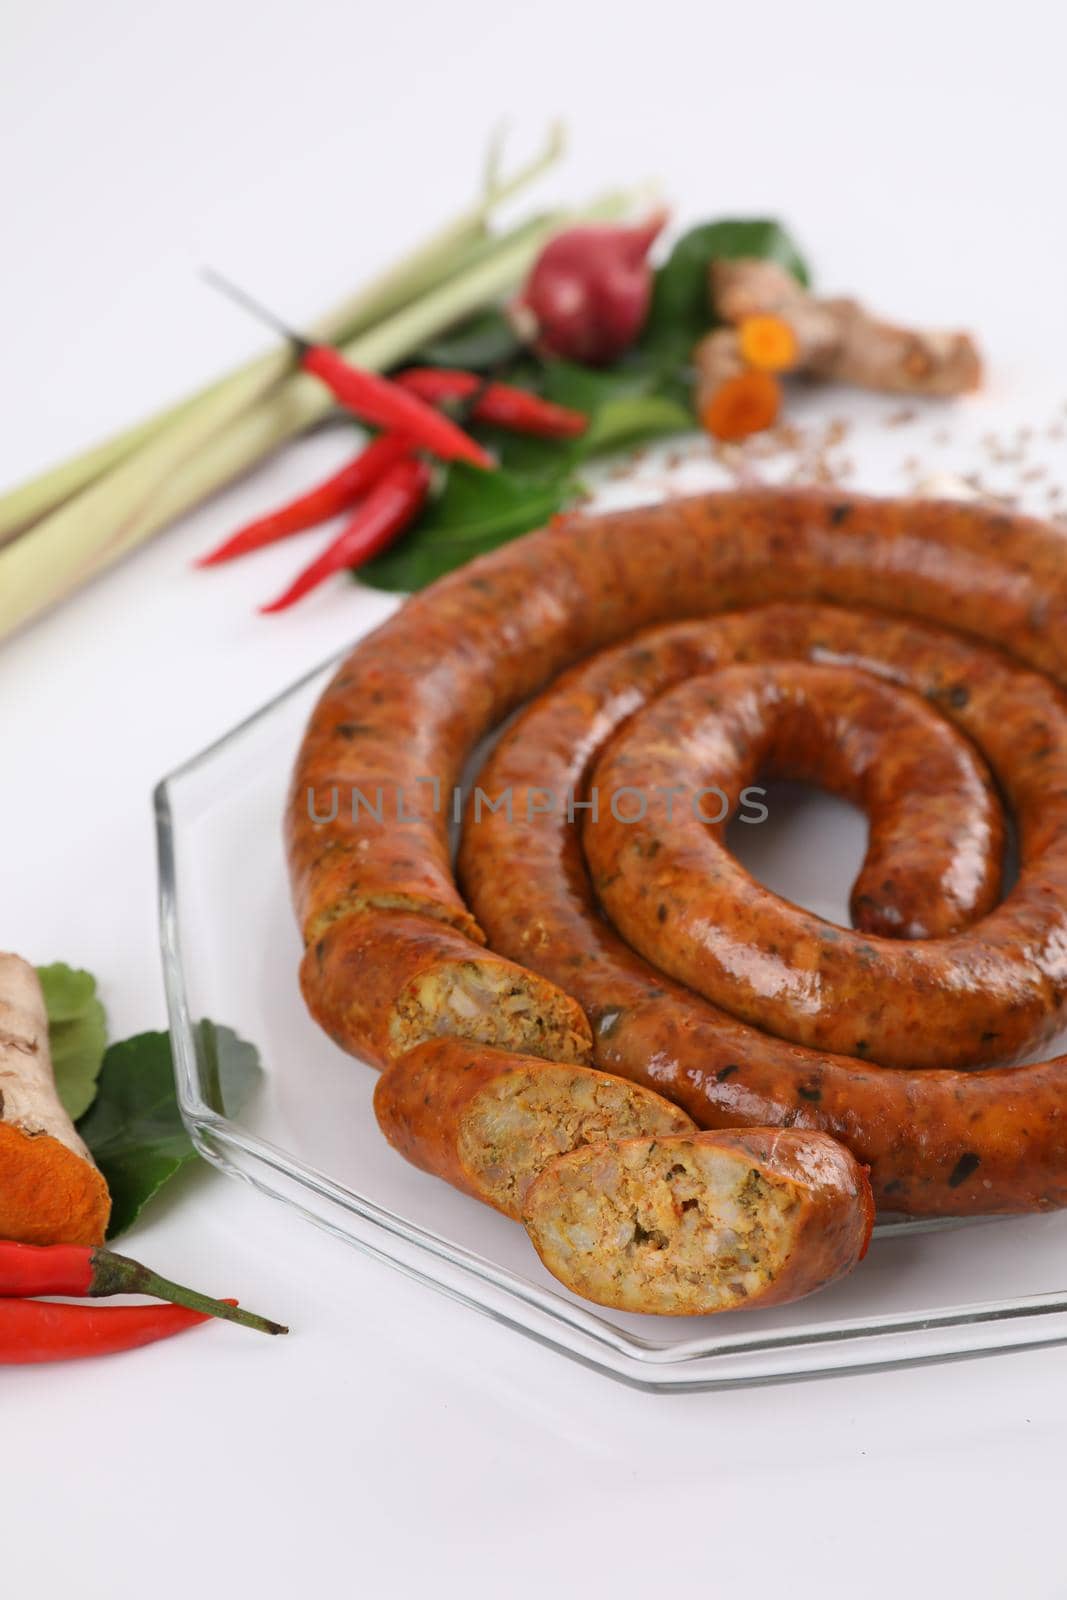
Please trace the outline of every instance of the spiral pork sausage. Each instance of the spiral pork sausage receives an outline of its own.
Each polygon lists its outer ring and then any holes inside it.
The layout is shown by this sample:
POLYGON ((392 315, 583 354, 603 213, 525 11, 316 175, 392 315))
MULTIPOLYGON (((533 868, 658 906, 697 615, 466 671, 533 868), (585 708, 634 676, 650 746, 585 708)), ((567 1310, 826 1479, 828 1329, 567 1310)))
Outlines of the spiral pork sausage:
MULTIPOLYGON (((352 974, 340 971, 348 924, 391 917, 390 951, 367 956, 383 1010, 393 1016, 411 971, 405 940, 459 939, 477 988, 483 963, 502 956, 556 988, 558 1016, 576 999, 592 1024, 596 1065, 664 1092, 703 1126, 794 1126, 836 1134, 870 1169, 880 1205, 917 1214, 1032 1210, 1067 1204, 1067 1059, 983 1072, 874 1065, 865 1035, 846 1054, 772 1037, 650 968, 597 915, 573 825, 551 816, 520 837, 498 813, 467 829, 461 861, 469 907, 451 875, 447 798, 483 734, 572 663, 656 624, 691 618, 580 666, 508 733, 486 772, 507 777, 506 758, 544 789, 566 774, 579 789, 598 750, 629 716, 682 679, 737 661, 815 662, 877 677, 935 706, 981 747, 1016 814, 1024 855, 1020 882, 1000 908, 986 916, 979 888, 970 929, 921 942, 866 936, 838 976, 862 1015, 877 1013, 882 957, 915 965, 916 981, 897 1034, 948 1036, 943 1009, 948 995, 961 1023, 953 1057, 963 1070, 994 1059, 1017 1060, 1059 1024, 1067 982, 1067 745, 1059 683, 1067 680, 1067 577, 1062 536, 1042 524, 971 506, 848 499, 810 492, 760 491, 710 496, 602 518, 573 518, 473 563, 417 597, 354 651, 320 701, 297 762, 287 825, 295 896, 308 945, 302 979, 310 1007, 350 1051, 381 1056, 383 1032, 337 1002, 352 974), (403 799, 404 820, 328 805, 330 791, 403 799), (745 612, 771 598, 791 603, 745 612), (1000 648, 976 647, 960 631, 1000 648)), ((522 993, 510 1017, 477 1025, 480 1042, 545 1056, 561 1050, 535 1014, 544 991, 522 993)), ((959 852, 990 879, 994 835, 976 794, 961 813, 959 852)), ((833 959, 834 930, 805 915, 809 971, 833 959)), ((385 1027, 397 1055, 418 1039, 385 1027)), ((761 960, 758 919, 746 944, 753 963, 761 960)), ((437 1029, 463 1036, 464 1019, 444 1016, 437 1029)))

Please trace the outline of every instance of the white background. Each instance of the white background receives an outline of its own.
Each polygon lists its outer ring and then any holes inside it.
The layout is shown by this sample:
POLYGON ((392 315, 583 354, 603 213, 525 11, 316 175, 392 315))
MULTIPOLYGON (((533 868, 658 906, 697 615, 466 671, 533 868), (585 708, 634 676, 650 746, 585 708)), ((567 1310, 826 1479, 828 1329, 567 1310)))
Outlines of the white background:
MULTIPOLYGON (((555 111, 569 118, 574 157, 548 190, 571 196, 659 175, 681 218, 769 210, 793 221, 827 282, 913 317, 981 328, 1000 394, 1067 393, 1064 32, 1049 4, 578 4, 578 0, 282 5, 263 0, 7 0, 0 23, 4 342, 0 482, 13 483, 256 349, 257 332, 195 282, 194 266, 210 258, 299 319, 328 303, 469 195, 488 126, 506 112, 528 145, 555 111)), ((269 1343, 222 1328, 112 1362, 0 1373, 0 1525, 5 1593, 22 1596, 208 1593, 522 1596, 551 1593, 1049 1597, 1067 1595, 1062 1533, 1067 1350, 759 1390, 657 1398, 626 1391, 416 1286, 207 1170, 179 1184, 135 1236, 135 1251, 167 1271, 292 1321, 291 1339, 269 1343)), ((291 549, 208 576, 189 573, 190 557, 337 453, 322 439, 275 462, 3 649, 0 943, 39 961, 65 959, 98 972, 116 1036, 163 1023, 149 803, 152 782, 352 635, 374 605, 342 585, 286 620, 250 614, 291 572, 291 549)))

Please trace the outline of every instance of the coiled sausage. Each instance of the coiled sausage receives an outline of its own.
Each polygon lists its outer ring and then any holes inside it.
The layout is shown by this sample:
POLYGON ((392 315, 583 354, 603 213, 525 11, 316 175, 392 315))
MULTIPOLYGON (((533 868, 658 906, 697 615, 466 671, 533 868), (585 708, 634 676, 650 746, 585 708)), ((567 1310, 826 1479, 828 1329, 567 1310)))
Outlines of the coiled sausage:
MULTIPOLYGON (((498 812, 468 830, 461 860, 470 909, 452 878, 448 841, 448 797, 477 741, 516 706, 581 657, 661 621, 700 617, 773 599, 820 602, 704 620, 610 652, 551 701, 538 729, 536 704, 518 724, 536 770, 519 765, 529 786, 579 790, 595 753, 627 717, 681 678, 732 661, 799 660, 870 673, 921 695, 978 743, 1014 809, 1024 854, 1021 882, 1000 908, 965 932, 929 941, 928 964, 958 938, 968 970, 949 962, 949 991, 963 983, 961 1060, 1015 1059, 1059 1022, 1067 982, 1063 866, 1067 772, 1059 682, 1067 682, 1067 568, 1062 534, 1039 523, 970 505, 849 499, 802 490, 715 495, 601 518, 573 518, 481 559, 420 595, 356 649, 320 700, 296 765, 288 825, 296 902, 312 951, 324 932, 355 918, 410 912, 423 940, 427 923, 445 925, 477 960, 483 928, 494 950, 529 969, 581 1003, 593 1026, 596 1064, 666 1092, 702 1125, 793 1125, 833 1133, 870 1166, 881 1205, 918 1214, 1042 1209, 1067 1203, 1067 1060, 981 1072, 889 1068, 862 1060, 870 1041, 854 1037, 849 1056, 778 1039, 732 1017, 646 965, 597 917, 572 825, 550 817, 520 838, 498 812), (346 806, 353 789, 404 807, 403 822, 346 806), (1008 990, 984 957, 990 948, 1027 982, 1008 990), (1038 673, 969 644, 949 628, 992 642, 1038 673), (327 795, 336 788, 347 800, 333 816, 327 795), (879 609, 937 625, 933 629, 877 613, 879 609), (988 980, 1000 995, 992 1008, 982 992, 988 980)), ((354 1053, 382 1051, 364 1021, 337 1015, 336 997, 353 978, 333 970, 342 957, 328 941, 303 981, 310 1006, 354 1053)), ((936 1022, 939 992, 915 991, 914 1035, 936 1022)), ((878 961, 866 971, 868 1011, 877 1004, 878 961)), ((993 854, 970 831, 965 846, 988 866, 993 854)), ((382 962, 407 971, 402 936, 382 962)), ((499 748, 519 761, 515 729, 499 748)), ((379 981, 394 982, 374 954, 379 981)))

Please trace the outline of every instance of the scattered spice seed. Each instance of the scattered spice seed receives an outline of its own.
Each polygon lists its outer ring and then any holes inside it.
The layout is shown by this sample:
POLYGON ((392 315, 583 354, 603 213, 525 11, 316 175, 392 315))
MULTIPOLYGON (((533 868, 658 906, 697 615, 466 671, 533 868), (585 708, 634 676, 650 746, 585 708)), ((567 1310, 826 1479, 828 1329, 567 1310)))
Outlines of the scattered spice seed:
MULTIPOLYGON (((1055 468, 1051 463, 1033 459, 1032 442, 1059 434, 1067 438, 1067 424, 1055 421, 1040 429, 1025 424, 1006 433, 986 432, 975 445, 944 425, 925 430, 921 448, 899 461, 894 471, 903 478, 906 493, 943 493, 933 485, 951 479, 957 489, 1005 508, 1026 507, 1027 494, 1041 493, 1040 509, 1031 499, 1030 509, 1067 527, 1067 486, 1048 481, 1055 468), (931 448, 953 446, 960 453, 966 444, 980 453, 984 466, 996 471, 960 470, 965 463, 940 456, 934 471, 931 448)), ((738 488, 766 482, 792 486, 853 487, 861 472, 855 456, 840 449, 844 440, 855 435, 859 426, 854 419, 836 416, 824 422, 806 425, 785 420, 742 440, 712 439, 702 446, 697 440, 673 446, 658 458, 664 475, 653 482, 646 473, 642 486, 657 487, 669 498, 693 491, 691 483, 678 484, 678 468, 712 460, 738 488)), ((881 426, 899 426, 924 414, 915 408, 899 408, 881 413, 881 426)), ((609 471, 611 477, 624 477, 629 468, 609 471)))

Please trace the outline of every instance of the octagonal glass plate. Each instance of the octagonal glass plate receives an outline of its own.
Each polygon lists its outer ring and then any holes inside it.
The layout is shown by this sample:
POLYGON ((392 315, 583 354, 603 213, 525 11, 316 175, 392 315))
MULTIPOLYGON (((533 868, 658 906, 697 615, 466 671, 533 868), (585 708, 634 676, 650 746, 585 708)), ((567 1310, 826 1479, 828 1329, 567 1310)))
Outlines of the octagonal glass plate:
MULTIPOLYGON (((1067 1214, 976 1221, 966 1225, 882 1224, 865 1262, 852 1276, 798 1305, 698 1320, 642 1317, 601 1310, 572 1296, 545 1272, 519 1226, 406 1164, 381 1137, 372 1114, 373 1071, 345 1055, 313 1024, 301 1001, 296 978, 301 949, 288 899, 280 822, 290 768, 305 721, 334 664, 324 665, 162 781, 156 791, 163 959, 181 1109, 202 1155, 411 1276, 608 1375, 653 1390, 699 1389, 884 1367, 1067 1341, 1067 1291, 1063 1285, 1067 1214), (214 1065, 202 1048, 200 1018, 226 1022, 258 1045, 265 1065, 265 1083, 238 1118, 227 1117, 219 1104, 214 1065)), ((864 845, 863 819, 827 797, 783 789, 772 791, 769 822, 743 831, 745 864, 772 886, 839 922, 864 845)))

